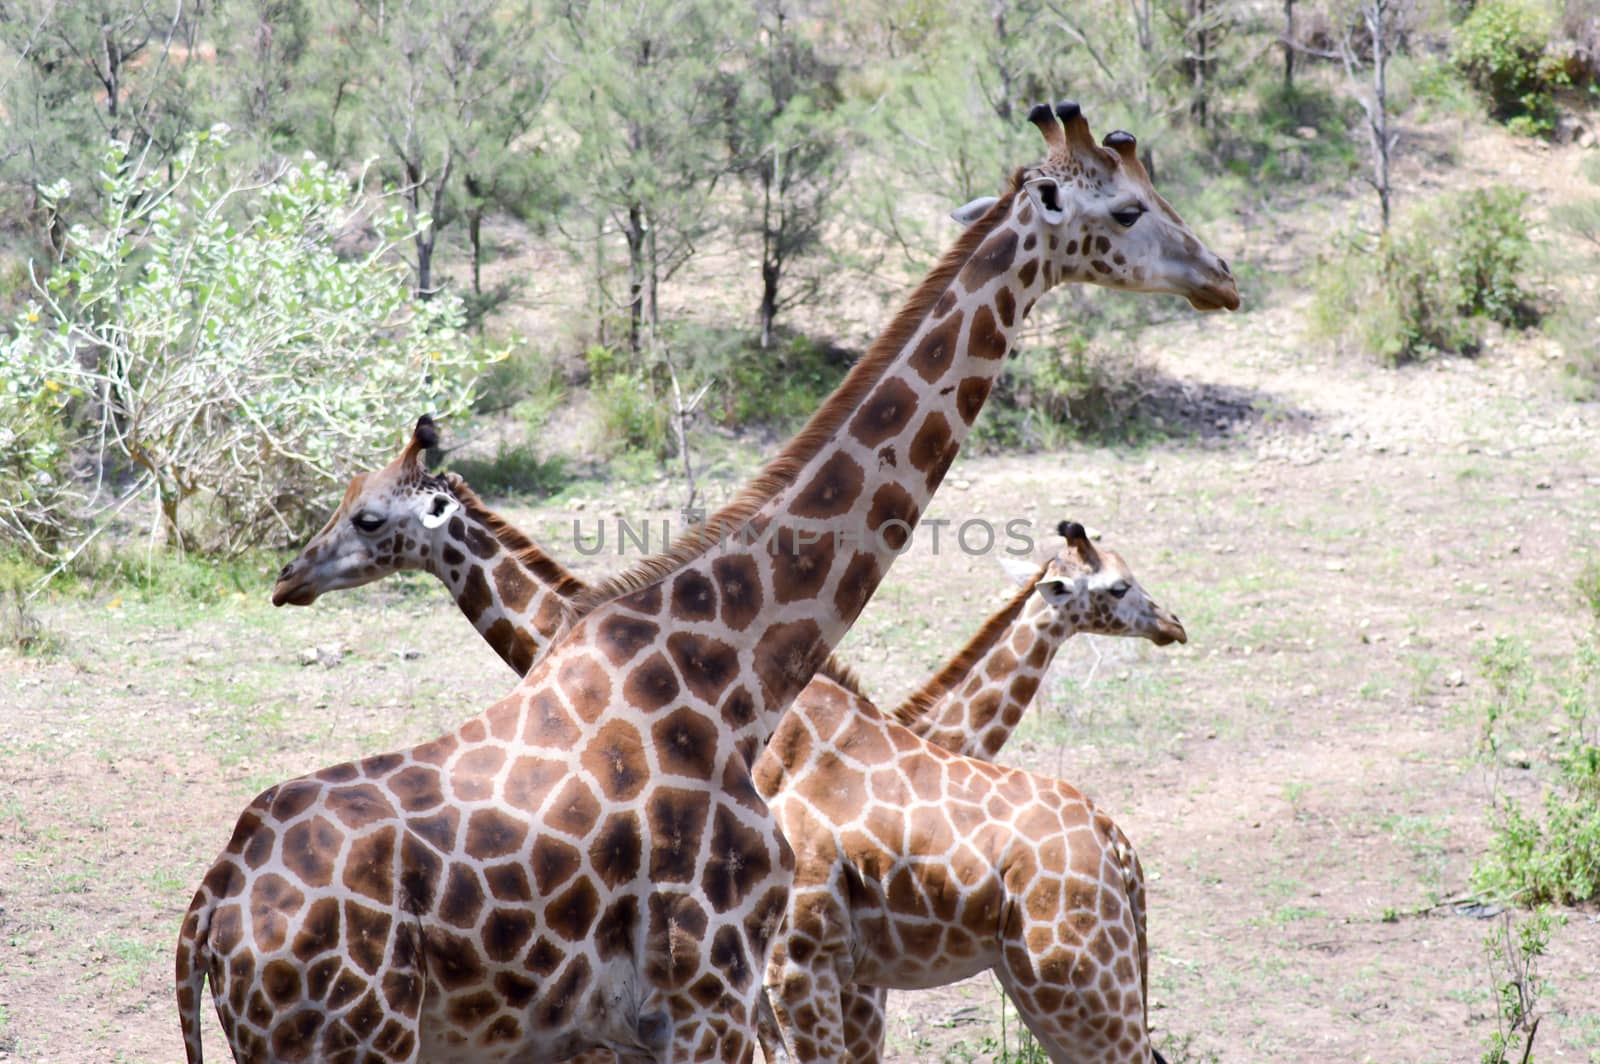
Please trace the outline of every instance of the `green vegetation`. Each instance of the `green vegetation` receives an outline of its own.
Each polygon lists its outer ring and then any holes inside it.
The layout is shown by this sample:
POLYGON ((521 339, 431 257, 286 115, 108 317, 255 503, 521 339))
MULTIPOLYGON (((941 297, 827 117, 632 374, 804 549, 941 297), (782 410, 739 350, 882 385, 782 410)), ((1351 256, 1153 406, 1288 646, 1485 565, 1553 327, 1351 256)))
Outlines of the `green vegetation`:
MULTIPOLYGON (((1600 292, 1585 283, 1570 287, 1551 324, 1551 331, 1567 352, 1569 370, 1578 383, 1580 392, 1591 395, 1600 389, 1600 292)), ((1580 250, 1569 265, 1570 273, 1579 278, 1591 278, 1600 272, 1600 189, 1592 196, 1559 205, 1552 213, 1553 221, 1561 230, 1579 239, 1580 250)), ((1592 185, 1600 186, 1600 156, 1592 155, 1582 164, 1582 172, 1592 185)))
MULTIPOLYGON (((403 266, 383 255, 405 232, 405 219, 393 210, 370 217, 351 180, 308 158, 259 182, 225 163, 226 139, 212 132, 193 138, 158 171, 114 143, 105 156, 92 217, 67 229, 65 254, 16 325, 7 361, 10 393, 21 408, 14 445, 28 456, 24 467, 9 462, 0 492, 39 512, 48 489, 79 492, 66 464, 92 449, 124 479, 115 507, 142 496, 155 502, 170 540, 228 555, 312 529, 353 472, 388 456, 399 433, 420 408, 448 417, 468 409, 476 376, 490 353, 462 332, 462 303, 446 295, 419 301, 409 293, 403 266), (359 219, 376 230, 378 243, 366 257, 345 258, 335 245, 359 219)), ((39 531, 22 541, 47 558, 76 530, 57 504, 41 518, 15 520, 39 531)), ((59 217, 72 197, 68 185, 47 190, 45 200, 59 217)))
POLYGON ((1529 135, 1546 135, 1554 130, 1556 111, 1555 93, 1571 84, 1564 57, 1551 48, 1555 22, 1550 11, 1536 0, 1480 0, 1461 25, 1452 58, 1474 87, 1484 94, 1492 117, 1508 123, 1513 130, 1529 135))
POLYGON ((1516 723, 1533 718, 1549 722, 1551 735, 1539 759, 1554 767, 1539 809, 1529 810, 1512 799, 1496 794, 1493 841, 1472 875, 1475 888, 1484 895, 1527 905, 1582 902, 1600 898, 1600 567, 1592 562, 1579 579, 1578 593, 1595 616, 1596 625, 1574 653, 1545 670, 1536 669, 1525 647, 1511 640, 1500 639, 1482 655, 1480 667, 1490 686, 1481 750, 1496 780, 1516 723))
POLYGON ((1485 937, 1483 948, 1489 975, 1496 1027, 1490 1035, 1481 1060, 1482 1064, 1527 1064, 1532 1058, 1533 1044, 1542 1018, 1538 1006, 1545 990, 1545 982, 1539 970, 1540 959, 1546 954, 1554 928, 1565 925, 1566 919, 1541 910, 1514 929, 1510 913, 1485 937))
MULTIPOLYGON (((303 0, 257 6, 21 0, 0 14, 0 282, 0 535, 37 559, 63 559, 102 529, 159 528, 153 540, 217 556, 296 539, 316 522, 352 470, 383 458, 419 412, 456 417, 455 438, 493 441, 455 463, 489 491, 552 492, 576 475, 662 474, 707 434, 788 432, 846 372, 871 318, 950 240, 949 208, 995 189, 1040 147, 1026 108, 1069 87, 1101 133, 1127 126, 1159 187, 1202 230, 1238 231, 1368 175, 1389 214, 1388 155, 1433 114, 1480 90, 1516 129, 1551 133, 1594 73, 1598 32, 1587 0, 1482 0, 1474 6, 1297 0, 1269 10, 1237 0, 1060 3, 1007 0, 1000 12, 969 4, 679 0, 559 4, 546 0, 408 0, 382 5, 303 0), (516 435, 463 423, 470 401, 478 417, 514 420, 516 435), (497 261, 532 244, 538 268, 519 272, 497 261), (705 388, 705 403, 680 420, 674 398, 705 388)), ((1323 318, 1389 363, 1477 347, 1481 322, 1531 323, 1525 212, 1512 193, 1418 209, 1396 200, 1397 233, 1324 270, 1323 318)), ((1022 356, 1008 363, 976 443, 987 448, 1055 447, 1072 438, 1134 442, 1172 430, 1145 415, 1148 374, 1128 338, 1162 303, 1072 292, 1055 295, 1030 318, 1022 356)), ((1600 380, 1593 297, 1562 306, 1553 325, 1582 381, 1600 380)), ((1236 272, 1251 300, 1293 275, 1247 239, 1236 272)))
POLYGON ((1352 341, 1365 353, 1392 365, 1411 362, 1439 353, 1475 353, 1481 344, 1484 323, 1492 321, 1511 328, 1523 327, 1539 320, 1539 311, 1523 279, 1533 251, 1523 192, 1498 186, 1443 197, 1419 211, 1400 228, 1374 241, 1359 240, 1320 271, 1312 312, 1314 324, 1325 336, 1352 341))

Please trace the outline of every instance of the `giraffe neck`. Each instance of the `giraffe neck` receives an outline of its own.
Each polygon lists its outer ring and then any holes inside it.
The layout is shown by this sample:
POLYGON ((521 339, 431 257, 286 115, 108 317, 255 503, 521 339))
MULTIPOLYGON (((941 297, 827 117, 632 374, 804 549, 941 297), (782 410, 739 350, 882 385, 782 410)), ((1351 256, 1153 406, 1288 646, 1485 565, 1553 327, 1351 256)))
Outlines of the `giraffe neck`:
POLYGON ((463 506, 448 524, 449 542, 429 560, 428 569, 446 585, 461 612, 494 650, 514 670, 523 675, 570 624, 573 600, 587 587, 496 513, 490 510, 456 477, 450 485, 463 506))
MULTIPOLYGON (((606 624, 634 624, 627 615, 667 622, 667 649, 679 639, 679 672, 703 672, 707 661, 718 662, 719 685, 704 687, 706 699, 739 699, 738 711, 717 714, 747 759, 771 733, 783 712, 863 609, 898 556, 972 426, 1026 312, 1053 278, 1034 236, 1018 232, 1033 217, 1025 199, 1008 193, 956 243, 836 392, 739 499, 713 517, 699 541, 685 544, 596 590, 596 596, 618 595, 588 618, 604 639, 606 624)), ((652 643, 662 628, 653 624, 648 631, 652 643)))
POLYGON ((934 744, 965 756, 990 759, 1002 748, 1020 722, 1060 647, 1075 632, 1068 620, 1033 591, 1037 576, 983 626, 974 639, 922 688, 895 710, 895 716, 908 728, 934 744))

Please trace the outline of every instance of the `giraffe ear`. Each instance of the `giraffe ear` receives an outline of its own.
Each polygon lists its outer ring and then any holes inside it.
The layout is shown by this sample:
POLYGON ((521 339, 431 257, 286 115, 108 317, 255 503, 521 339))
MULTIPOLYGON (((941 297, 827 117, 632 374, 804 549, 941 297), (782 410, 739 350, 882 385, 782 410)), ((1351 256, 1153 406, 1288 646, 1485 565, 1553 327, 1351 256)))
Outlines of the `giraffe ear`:
POLYGON ((993 196, 983 196, 972 200, 965 204, 954 209, 950 213, 950 217, 963 228, 969 227, 980 219, 998 202, 998 198, 993 196))
POLYGON ((1041 579, 1035 587, 1036 592, 1053 607, 1059 607, 1068 600, 1070 588, 1067 581, 1059 578, 1041 579))
POLYGON ((1027 559, 1007 554, 1000 554, 995 556, 998 564, 1015 585, 1019 587, 1024 586, 1039 573, 1040 567, 1027 559))
POLYGON ((460 503, 450 496, 441 492, 432 492, 422 497, 418 510, 419 519, 424 528, 435 529, 442 525, 460 509, 460 503))
POLYGON ((1038 177, 1028 182, 1024 187, 1024 192, 1030 199, 1046 223, 1050 225, 1059 225, 1068 218, 1065 198, 1059 182, 1051 177, 1038 177))

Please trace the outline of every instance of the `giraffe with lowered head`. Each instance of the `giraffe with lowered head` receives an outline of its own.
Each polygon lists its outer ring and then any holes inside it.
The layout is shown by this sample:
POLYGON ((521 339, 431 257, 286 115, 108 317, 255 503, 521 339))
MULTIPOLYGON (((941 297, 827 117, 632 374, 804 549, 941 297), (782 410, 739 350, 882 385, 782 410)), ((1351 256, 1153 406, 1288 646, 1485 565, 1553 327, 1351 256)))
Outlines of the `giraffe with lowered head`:
POLYGON ((438 740, 335 767, 271 788, 249 806, 194 898, 181 930, 176 963, 179 1006, 190 1060, 200 1057, 198 1013, 207 979, 230 1045, 240 1058, 552 1060, 598 1046, 629 1060, 750 1060, 762 972, 793 883, 795 858, 750 774, 759 747, 872 596, 961 447, 1025 312, 1050 286, 1070 279, 1182 294, 1202 310, 1239 304, 1227 268, 1154 193, 1125 134, 1096 145, 1076 107, 1062 107, 1066 133, 1044 106, 1034 112, 1052 150, 1042 163, 1018 171, 998 201, 957 241, 835 393, 733 502, 672 550, 593 590, 582 615, 507 697, 438 740))

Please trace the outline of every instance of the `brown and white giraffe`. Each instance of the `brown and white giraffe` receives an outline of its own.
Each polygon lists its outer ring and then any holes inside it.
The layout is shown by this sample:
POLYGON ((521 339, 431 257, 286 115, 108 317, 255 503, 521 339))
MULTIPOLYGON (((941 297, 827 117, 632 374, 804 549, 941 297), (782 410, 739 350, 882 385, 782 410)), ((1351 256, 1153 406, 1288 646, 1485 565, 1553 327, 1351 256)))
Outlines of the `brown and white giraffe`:
POLYGON ((987 760, 995 756, 1019 724, 1063 642, 1077 633, 1144 637, 1159 646, 1188 640, 1177 617, 1152 600, 1119 553, 1093 544, 1081 524, 1064 520, 1056 527, 1065 545, 1040 568, 1029 567, 1015 596, 980 628, 964 649, 892 712, 895 720, 944 749, 987 760))
MULTIPOLYGON (((450 587, 459 608, 501 658, 518 673, 527 671, 522 647, 547 645, 570 610, 549 605, 549 595, 566 604, 586 588, 509 522, 485 506, 457 474, 429 475, 418 460, 421 448, 437 441, 431 420, 421 419, 412 443, 390 467, 356 477, 334 518, 281 573, 273 601, 307 604, 324 593, 411 568, 431 571, 450 587), (515 588, 528 581, 539 585, 539 595, 501 596, 528 600, 520 613, 497 602, 494 623, 484 623, 481 597, 455 567, 465 564, 499 576, 481 578, 515 588), (377 552, 370 528, 384 528, 400 550, 377 552), (460 515, 458 521, 424 523, 421 516, 435 512, 460 515)), ((1139 636, 1161 645, 1187 639, 1181 624, 1142 589, 1127 563, 1113 551, 1093 545, 1080 524, 1064 521, 1057 527, 1065 545, 1041 567, 1024 566, 1023 587, 900 710, 911 726, 939 724, 926 739, 949 750, 973 744, 992 756, 1020 717, 1061 642, 1078 632, 1139 636), (1013 676, 1033 681, 1019 686, 1013 676)), ((844 759, 812 759, 810 764, 776 764, 780 751, 809 748, 792 740, 815 706, 829 707, 837 697, 835 682, 861 698, 847 672, 835 672, 833 682, 816 678, 797 698, 755 767, 757 785, 782 818, 789 807, 783 795, 768 791, 763 782, 781 778, 808 790, 818 765, 839 772, 844 759)), ((839 1039, 816 1039, 814 1030, 790 1036, 808 1047, 801 1059, 817 1059, 816 1046, 843 1043, 851 1060, 876 1059, 885 1029, 885 990, 846 983, 837 989, 838 1001, 807 1010, 836 1019, 843 1029, 839 1039)), ((827 823, 827 839, 798 838, 786 830, 791 847, 805 855, 825 850, 853 865, 821 881, 861 879, 864 867, 915 857, 920 879, 944 854, 851 853, 837 841, 848 824, 827 823)), ((1106 889, 1142 898, 1142 880, 1124 839, 1117 880, 1106 889)), ((879 968, 927 967, 923 958, 894 961, 891 943, 878 942, 879 968)), ((828 899, 837 911, 855 913, 850 897, 828 899)), ((771 1060, 782 1036, 765 1038, 771 1060)), ((962 816, 960 804, 943 811, 952 822, 962 816)), ((1143 934, 1142 903, 1132 913, 1143 934)), ((1123 988, 1143 1000, 1142 986, 1123 988)), ((803 890, 792 900, 809 901, 803 890)))
POLYGON ((802 432, 697 535, 592 593, 593 605, 530 671, 516 691, 446 736, 407 750, 337 766, 270 789, 249 806, 191 904, 177 947, 178 998, 190 1059, 200 1058, 198 1012, 208 977, 225 1034, 240 1059, 553 1060, 599 1046, 626 1060, 750 1060, 762 972, 794 878, 794 856, 751 778, 752 762, 784 711, 860 613, 914 528, 981 407, 1024 313, 1051 285, 1072 279, 1182 294, 1200 309, 1238 306, 1228 269, 1154 193, 1125 134, 1096 146, 1077 107, 1061 108, 1066 134, 1043 106, 1034 114, 1052 149, 1044 162, 1018 172, 996 204, 963 235, 802 432))

